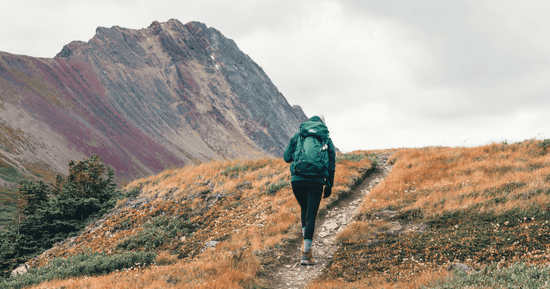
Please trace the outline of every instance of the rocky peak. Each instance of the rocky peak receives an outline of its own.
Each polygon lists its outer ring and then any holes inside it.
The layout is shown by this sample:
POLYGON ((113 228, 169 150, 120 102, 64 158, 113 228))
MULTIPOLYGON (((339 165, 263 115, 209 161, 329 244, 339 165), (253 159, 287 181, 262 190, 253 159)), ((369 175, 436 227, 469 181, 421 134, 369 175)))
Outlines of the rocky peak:
MULTIPOLYGON (((18 122, 0 115, 1 120, 14 129, 21 129, 37 143, 32 149, 46 153, 54 146, 60 153, 43 162, 48 163, 53 159, 62 160, 88 157, 92 153, 100 155, 106 163, 128 178, 145 175, 188 162, 256 156, 268 153, 280 156, 290 138, 298 129, 305 116, 299 107, 291 107, 260 66, 238 48, 237 44, 217 30, 199 22, 182 23, 174 19, 163 23, 155 21, 147 28, 136 30, 114 26, 110 28, 99 27, 89 42, 74 41, 68 44, 52 59, 19 58, 8 54, 0 58, 0 80, 4 80, 1 90, 14 92, 9 96, 20 101, 12 108, 30 121, 18 122), (21 67, 25 67, 28 77, 21 80, 21 67), (45 127, 51 136, 39 134, 45 127), (28 85, 28 79, 32 79, 33 85, 28 85)), ((0 106, 6 105, 6 98, 1 98, 0 106)))

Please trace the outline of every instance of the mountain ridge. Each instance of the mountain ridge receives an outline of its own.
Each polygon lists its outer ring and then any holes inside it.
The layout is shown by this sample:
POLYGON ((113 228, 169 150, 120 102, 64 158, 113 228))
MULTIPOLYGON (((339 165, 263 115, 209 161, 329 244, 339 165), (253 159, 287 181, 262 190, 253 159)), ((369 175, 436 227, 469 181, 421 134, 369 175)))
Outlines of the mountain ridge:
POLYGON ((158 172, 171 167, 211 160, 261 156, 267 154, 280 156, 288 140, 306 118, 300 107, 291 107, 260 66, 238 48, 234 41, 225 37, 217 30, 199 22, 182 23, 174 19, 161 23, 156 21, 146 28, 135 30, 114 26, 110 28, 99 27, 88 42, 74 41, 64 46, 54 58, 37 58, 0 52, 0 158, 5 163, 34 178, 38 175, 55 175, 47 171, 65 174, 68 160, 77 160, 96 154, 103 158, 104 162, 115 169, 119 178, 128 180, 158 172))

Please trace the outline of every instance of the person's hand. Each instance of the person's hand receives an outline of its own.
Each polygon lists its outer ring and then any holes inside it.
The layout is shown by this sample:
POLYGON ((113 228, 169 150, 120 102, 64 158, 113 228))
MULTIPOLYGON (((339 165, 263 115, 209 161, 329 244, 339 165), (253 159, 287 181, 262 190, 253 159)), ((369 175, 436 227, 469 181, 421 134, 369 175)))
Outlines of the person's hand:
POLYGON ((324 190, 324 194, 323 198, 327 198, 330 197, 330 196, 332 192, 332 187, 326 186, 325 186, 324 190))

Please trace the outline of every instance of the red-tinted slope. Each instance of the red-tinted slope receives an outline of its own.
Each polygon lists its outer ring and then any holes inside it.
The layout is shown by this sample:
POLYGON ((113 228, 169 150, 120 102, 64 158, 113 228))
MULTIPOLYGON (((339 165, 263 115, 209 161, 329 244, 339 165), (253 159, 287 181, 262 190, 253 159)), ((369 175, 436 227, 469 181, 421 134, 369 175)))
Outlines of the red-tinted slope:
POLYGON ((135 174, 140 166, 136 160, 142 163, 153 171, 159 171, 170 165, 180 165, 184 161, 178 159, 162 146, 127 121, 105 99, 105 89, 92 68, 91 64, 86 62, 61 59, 47 62, 39 59, 4 56, 2 60, 6 65, 0 65, 0 77, 8 81, 10 85, 4 81, 4 86, 10 86, 17 91, 22 106, 38 120, 46 124, 56 133, 65 138, 69 148, 78 151, 87 156, 94 154, 101 156, 107 164, 115 168, 118 174, 129 176, 135 174), (27 72, 24 77, 19 72, 27 72), (5 67, 11 64, 16 64, 16 66, 5 67))

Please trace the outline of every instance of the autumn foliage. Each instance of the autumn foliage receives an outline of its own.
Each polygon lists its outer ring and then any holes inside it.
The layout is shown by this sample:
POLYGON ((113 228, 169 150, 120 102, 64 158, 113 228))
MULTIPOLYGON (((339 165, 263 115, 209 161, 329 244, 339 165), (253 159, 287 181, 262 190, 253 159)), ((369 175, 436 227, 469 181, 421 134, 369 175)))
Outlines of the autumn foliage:
POLYGON ((434 147, 415 149, 401 149, 392 156, 393 169, 386 179, 371 191, 364 200, 357 221, 348 226, 338 237, 343 243, 319 281, 312 284, 309 288, 381 288, 416 288, 431 284, 449 274, 447 270, 450 264, 461 263, 477 271, 491 264, 503 269, 521 262, 528 264, 546 264, 550 256, 550 215, 548 211, 550 203, 550 156, 547 151, 548 141, 527 140, 521 143, 510 144, 502 143, 470 148, 456 148, 434 147))
MULTIPOLYGON (((393 167, 389 175, 366 196, 355 221, 337 236, 341 246, 319 279, 310 284, 308 288, 414 288, 438 286, 465 276, 448 270, 450 264, 461 263, 487 277, 514 274, 522 268, 536 275, 539 271, 528 266, 547 263, 550 256, 550 217, 547 212, 550 201, 550 141, 529 140, 521 143, 510 144, 502 143, 470 148, 431 147, 376 152, 391 155, 389 159, 393 167)), ((172 286, 178 288, 248 288, 268 286, 263 278, 282 252, 280 248, 287 240, 299 238, 299 209, 290 189, 288 167, 281 159, 266 159, 213 162, 169 170, 155 176, 135 181, 124 188, 125 192, 114 211, 92 223, 74 240, 55 247, 36 259, 36 264, 47 266, 49 261, 61 257, 100 253, 113 258, 126 252, 152 252, 157 255, 154 263, 145 266, 141 264, 99 276, 81 276, 41 283, 35 288, 110 288, 116 283, 118 287, 153 288, 172 286)), ((376 164, 369 152, 358 151, 338 157, 334 196, 322 202, 321 213, 345 197, 376 164)))
MULTIPOLYGON (((165 171, 157 175, 134 181, 125 187, 114 210, 91 223, 76 237, 56 246, 34 260, 35 267, 47 266, 52 260, 85 254, 106 254, 113 258, 126 252, 154 252, 158 256, 153 264, 129 268, 100 276, 85 276, 45 282, 35 288, 81 288, 111 288, 116 283, 117 287, 158 288, 173 286, 180 288, 240 288, 266 285, 264 280, 265 268, 276 263, 282 244, 291 239, 300 238, 301 231, 299 219, 300 211, 291 190, 288 164, 281 159, 264 158, 251 160, 215 161, 165 171)), ((324 211, 347 195, 373 167, 374 156, 360 151, 338 156, 333 194, 331 198, 323 200, 320 210, 324 211)))

